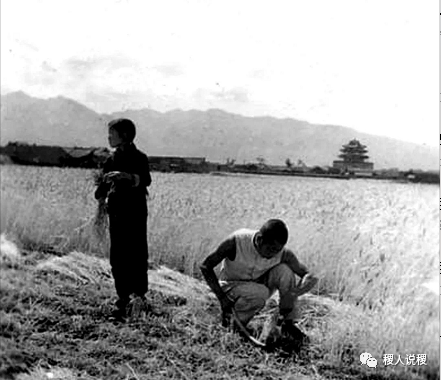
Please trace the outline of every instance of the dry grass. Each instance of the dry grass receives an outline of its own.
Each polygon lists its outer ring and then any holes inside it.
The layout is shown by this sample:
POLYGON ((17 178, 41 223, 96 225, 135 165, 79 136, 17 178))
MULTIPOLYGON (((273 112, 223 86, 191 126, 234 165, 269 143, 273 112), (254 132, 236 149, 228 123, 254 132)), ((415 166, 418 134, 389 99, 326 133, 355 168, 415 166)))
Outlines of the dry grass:
MULTIPOLYGON (((277 350, 269 354, 254 347, 220 326, 218 304, 203 283, 164 267, 150 271, 150 285, 149 300, 153 307, 152 314, 131 321, 124 326, 111 324, 106 317, 110 309, 110 295, 113 291, 109 265, 105 260, 77 253, 58 258, 36 253, 27 255, 19 266, 4 265, 0 300, 2 304, 0 330, 2 338, 1 349, 6 354, 0 362, 0 376, 11 379, 15 374, 17 380, 53 378, 63 380, 130 379, 245 379, 254 378, 287 380, 292 378, 308 380, 329 379, 368 379, 369 372, 348 359, 341 367, 332 366, 322 343, 334 332, 331 327, 363 316, 357 308, 319 296, 307 295, 302 298, 301 305, 305 319, 304 326, 308 331, 312 341, 310 348, 297 358, 283 356, 277 350)), ((422 379, 416 374, 393 374, 384 368, 376 370, 377 379, 422 379)), ((275 306, 270 301, 267 308, 254 322, 261 324, 275 306)))
MULTIPOLYGON (((348 354, 354 361, 361 352, 369 351, 377 360, 384 354, 428 354, 428 367, 395 366, 388 371, 411 374, 415 370, 430 373, 439 373, 438 320, 438 298, 423 285, 438 275, 438 188, 431 185, 415 185, 363 180, 358 181, 252 176, 221 176, 154 173, 149 204, 149 243, 152 260, 159 264, 164 264, 198 278, 197 265, 223 238, 235 229, 246 226, 257 228, 266 218, 279 217, 286 221, 290 229, 289 246, 298 252, 299 258, 322 278, 315 293, 327 296, 330 302, 342 302, 340 311, 329 311, 332 316, 318 331, 308 325, 316 339, 326 362, 335 367, 347 366, 348 354)), ((92 222, 96 208, 92 172, 83 170, 68 170, 9 166, 1 169, 1 230, 10 234, 26 249, 43 251, 49 247, 62 252, 81 251, 104 257, 107 253, 107 243, 95 237, 92 222)))
POLYGON ((153 309, 153 313, 123 325, 115 325, 107 320, 113 286, 107 261, 78 253, 73 253, 60 258, 36 254, 28 254, 19 267, 3 266, 2 271, 1 301, 2 305, 0 326, 2 357, 0 361, 0 377, 11 378, 16 374, 20 380, 47 378, 48 373, 66 380, 93 379, 220 379, 246 379, 254 376, 271 379, 285 379, 288 373, 307 373, 313 370, 305 361, 305 368, 300 368, 300 363, 287 359, 281 362, 277 355, 269 357, 244 342, 238 337, 220 326, 217 304, 203 283, 166 268, 160 268, 150 273, 151 289, 148 296, 153 309))

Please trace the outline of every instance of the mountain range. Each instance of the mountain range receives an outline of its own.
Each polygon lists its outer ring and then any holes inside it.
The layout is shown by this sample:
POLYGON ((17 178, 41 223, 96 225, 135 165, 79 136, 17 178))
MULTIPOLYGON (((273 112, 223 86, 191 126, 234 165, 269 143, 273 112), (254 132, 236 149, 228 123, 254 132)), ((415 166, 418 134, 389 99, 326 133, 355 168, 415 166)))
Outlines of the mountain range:
POLYGON ((224 162, 228 159, 234 159, 237 163, 256 162, 256 157, 263 157, 268 164, 283 165, 288 157, 294 164, 299 158, 309 166, 320 165, 331 165, 338 155, 341 146, 355 138, 368 147, 368 154, 376 169, 386 168, 438 170, 438 148, 363 133, 344 126, 316 124, 290 118, 281 119, 272 117, 247 117, 215 109, 204 111, 193 110, 187 111, 175 110, 162 113, 150 109, 130 110, 108 114, 100 114, 73 100, 63 97, 44 99, 32 97, 22 92, 14 92, 1 96, 1 127, 0 144, 4 145, 12 141, 49 145, 95 147, 107 146, 107 132, 106 123, 114 118, 124 117, 132 119, 137 126, 136 145, 150 155, 191 156, 206 157, 209 161, 224 162))

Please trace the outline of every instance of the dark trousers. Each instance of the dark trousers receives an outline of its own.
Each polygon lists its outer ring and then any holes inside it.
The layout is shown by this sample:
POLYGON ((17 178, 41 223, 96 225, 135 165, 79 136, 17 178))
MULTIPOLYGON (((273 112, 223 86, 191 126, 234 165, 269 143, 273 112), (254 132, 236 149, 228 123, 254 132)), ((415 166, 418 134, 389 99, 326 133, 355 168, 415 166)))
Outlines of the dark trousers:
POLYGON ((148 255, 147 232, 147 210, 141 209, 131 213, 125 212, 109 213, 110 247, 110 262, 116 290, 120 305, 128 302, 130 295, 133 294, 140 296, 144 296, 147 292, 148 288, 148 255))

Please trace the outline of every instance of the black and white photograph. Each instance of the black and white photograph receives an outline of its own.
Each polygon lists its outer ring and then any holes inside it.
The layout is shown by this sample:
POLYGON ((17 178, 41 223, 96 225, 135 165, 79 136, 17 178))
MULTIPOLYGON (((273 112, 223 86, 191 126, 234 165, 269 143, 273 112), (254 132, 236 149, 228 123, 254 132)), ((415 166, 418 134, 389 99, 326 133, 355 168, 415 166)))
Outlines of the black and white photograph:
POLYGON ((440 168, 439 5, 437 1, 387 0, 1 0, 0 243, 0 380, 440 380, 440 277, 439 234, 441 227, 440 168))

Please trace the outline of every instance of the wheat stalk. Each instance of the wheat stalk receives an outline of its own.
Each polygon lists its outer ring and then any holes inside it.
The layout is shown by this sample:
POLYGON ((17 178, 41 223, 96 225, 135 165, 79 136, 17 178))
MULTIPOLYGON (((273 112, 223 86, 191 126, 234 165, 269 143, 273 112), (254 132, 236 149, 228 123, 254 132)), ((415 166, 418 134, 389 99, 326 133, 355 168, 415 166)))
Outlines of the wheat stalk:
MULTIPOLYGON (((98 202, 97 208, 94 216, 93 225, 94 232, 97 237, 100 241, 105 241, 106 233, 108 228, 108 224, 107 204, 105 199, 100 199, 98 202)), ((98 186, 104 182, 104 173, 101 171, 93 173, 93 178, 96 186, 98 186)))

